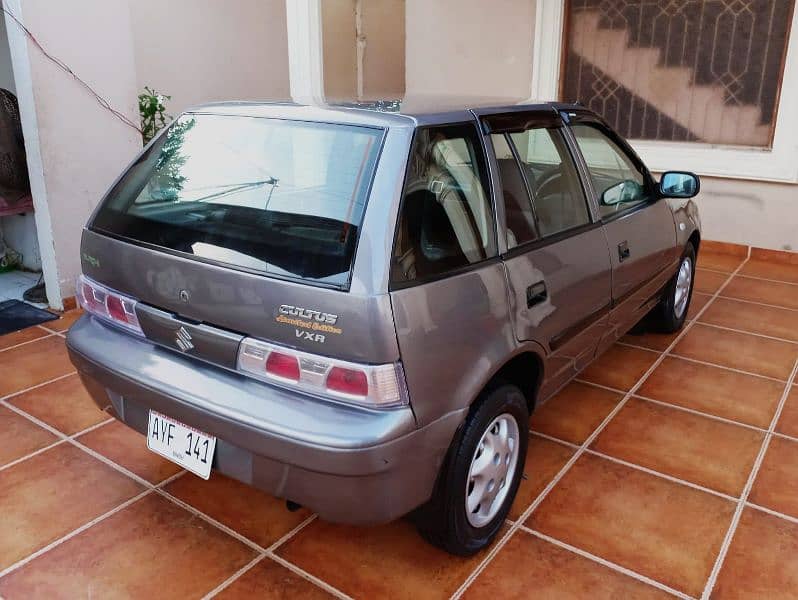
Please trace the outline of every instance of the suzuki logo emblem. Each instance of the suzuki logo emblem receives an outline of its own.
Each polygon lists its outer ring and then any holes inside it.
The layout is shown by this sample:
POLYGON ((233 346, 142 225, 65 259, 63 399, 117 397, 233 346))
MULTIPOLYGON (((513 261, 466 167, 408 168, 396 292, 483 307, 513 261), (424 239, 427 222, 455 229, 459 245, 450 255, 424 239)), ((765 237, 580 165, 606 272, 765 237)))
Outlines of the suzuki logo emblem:
POLYGON ((190 297, 189 292, 186 290, 180 290, 178 295, 180 300, 185 303, 189 303, 190 297))
POLYGON ((175 340, 177 345, 181 351, 186 352, 194 348, 194 345, 191 343, 192 337, 185 327, 181 326, 177 331, 175 340))

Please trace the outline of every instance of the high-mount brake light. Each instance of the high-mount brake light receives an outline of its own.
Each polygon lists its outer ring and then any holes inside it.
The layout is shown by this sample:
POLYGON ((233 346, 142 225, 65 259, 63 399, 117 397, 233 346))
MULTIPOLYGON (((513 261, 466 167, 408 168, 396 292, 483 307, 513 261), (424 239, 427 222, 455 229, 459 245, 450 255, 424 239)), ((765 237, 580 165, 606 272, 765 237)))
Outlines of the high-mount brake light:
POLYGON ((83 309, 87 312, 100 318, 123 328, 138 335, 143 335, 135 312, 136 300, 114 291, 91 280, 84 275, 80 275, 76 286, 78 299, 83 309))
POLYGON ((246 337, 239 345, 238 370, 255 378, 324 398, 376 409, 401 407, 409 404, 404 375, 401 362, 376 365, 358 364, 300 351, 246 337))

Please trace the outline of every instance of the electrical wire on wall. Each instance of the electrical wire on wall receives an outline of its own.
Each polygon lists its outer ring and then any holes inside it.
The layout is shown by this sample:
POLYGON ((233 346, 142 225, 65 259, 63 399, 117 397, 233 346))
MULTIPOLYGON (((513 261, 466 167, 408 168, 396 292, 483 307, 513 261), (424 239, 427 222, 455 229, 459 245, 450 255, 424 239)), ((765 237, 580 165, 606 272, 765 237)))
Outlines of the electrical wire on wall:
POLYGON ((102 107, 110 112, 118 119, 141 134, 141 128, 137 124, 111 105, 109 101, 103 97, 89 84, 81 78, 67 65, 62 61, 48 52, 36 38, 33 34, 15 15, 4 7, 0 7, 4 13, 8 15, 45 57, 74 79, 91 94, 102 107))

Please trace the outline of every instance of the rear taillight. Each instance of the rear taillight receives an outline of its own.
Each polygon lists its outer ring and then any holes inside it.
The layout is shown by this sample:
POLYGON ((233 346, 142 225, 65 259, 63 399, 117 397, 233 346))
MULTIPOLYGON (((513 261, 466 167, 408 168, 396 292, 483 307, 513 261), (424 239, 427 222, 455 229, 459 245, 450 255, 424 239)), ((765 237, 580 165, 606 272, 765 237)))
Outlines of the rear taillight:
POLYGON ((297 358, 293 356, 278 352, 272 350, 269 354, 265 364, 265 372, 272 376, 294 382, 300 381, 300 373, 299 362, 297 358))
POLYGON ((81 305, 87 312, 139 335, 143 335, 135 312, 136 300, 118 293, 95 282, 81 274, 77 280, 78 299, 81 305))
POLYGON ((367 396, 369 388, 367 377, 364 371, 357 369, 351 369, 339 367, 334 367, 328 372, 326 383, 327 389, 334 392, 355 396, 367 396))
POLYGON ((408 405, 408 399, 402 367, 400 363, 377 365, 361 365, 290 349, 246 337, 239 346, 238 365, 239 370, 260 379, 316 395, 372 408, 389 408, 408 405))

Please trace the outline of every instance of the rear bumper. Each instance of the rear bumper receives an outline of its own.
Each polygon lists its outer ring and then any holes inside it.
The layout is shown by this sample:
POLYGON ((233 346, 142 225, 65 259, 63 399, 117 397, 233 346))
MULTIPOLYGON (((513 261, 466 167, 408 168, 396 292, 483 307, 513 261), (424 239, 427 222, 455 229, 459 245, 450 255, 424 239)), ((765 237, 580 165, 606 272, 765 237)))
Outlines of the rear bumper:
POLYGON ((146 433, 150 408, 218 437, 213 469, 277 496, 300 503, 329 521, 366 524, 390 521, 410 511, 429 499, 442 461, 464 412, 451 413, 424 427, 418 429, 411 410, 369 411, 322 401, 265 384, 215 366, 167 350, 103 324, 93 317, 83 316, 70 330, 66 338, 70 357, 96 404, 104 410, 113 408, 115 416, 139 432, 146 433))

